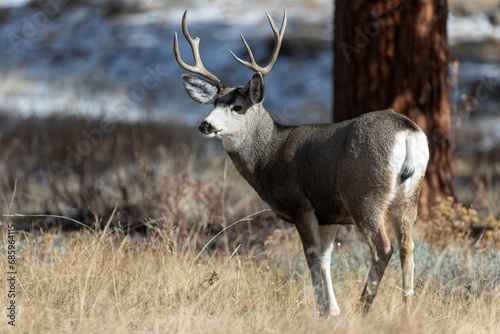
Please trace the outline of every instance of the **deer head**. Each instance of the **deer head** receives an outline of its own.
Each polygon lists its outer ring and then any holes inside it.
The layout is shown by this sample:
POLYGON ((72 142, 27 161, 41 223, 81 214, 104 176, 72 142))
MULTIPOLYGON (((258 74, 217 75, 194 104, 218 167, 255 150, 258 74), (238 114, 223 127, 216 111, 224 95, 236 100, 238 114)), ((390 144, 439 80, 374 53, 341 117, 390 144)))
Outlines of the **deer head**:
POLYGON ((205 68, 200 57, 199 46, 200 38, 193 39, 189 34, 186 23, 186 12, 185 10, 182 21, 182 31, 191 48, 195 62, 194 66, 186 64, 181 58, 179 54, 177 33, 174 38, 174 54, 177 61, 182 68, 193 73, 200 75, 210 81, 206 81, 184 73, 181 77, 184 86, 190 97, 197 102, 203 104, 214 104, 214 109, 199 127, 199 131, 206 137, 213 137, 222 139, 227 150, 235 150, 245 138, 257 125, 258 116, 268 112, 262 106, 265 95, 264 77, 268 74, 277 59, 280 49, 286 25, 286 10, 284 14, 282 25, 279 32, 270 15, 266 13, 275 37, 275 46, 270 62, 266 67, 260 67, 255 61, 251 50, 242 34, 241 38, 248 53, 249 61, 240 60, 231 50, 230 52, 236 60, 256 73, 246 85, 228 88, 214 75, 205 68))

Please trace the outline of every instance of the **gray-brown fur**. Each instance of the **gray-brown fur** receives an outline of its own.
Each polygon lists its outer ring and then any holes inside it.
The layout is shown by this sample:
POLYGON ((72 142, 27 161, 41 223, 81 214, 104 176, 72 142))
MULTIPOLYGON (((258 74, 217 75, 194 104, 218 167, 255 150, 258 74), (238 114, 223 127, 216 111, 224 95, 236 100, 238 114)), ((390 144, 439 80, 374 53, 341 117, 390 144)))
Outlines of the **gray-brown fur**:
POLYGON ((403 294, 405 302, 409 302, 413 293, 413 244, 411 232, 416 216, 418 198, 428 159, 427 140, 421 129, 411 120, 391 110, 371 112, 352 120, 334 124, 316 124, 297 126, 286 126, 276 123, 262 105, 265 93, 263 79, 276 59, 286 23, 286 14, 279 34, 269 16, 276 40, 275 52, 270 65, 262 69, 256 64, 248 47, 250 62, 239 61, 257 72, 245 86, 225 88, 215 76, 207 71, 201 62, 196 40, 190 39, 183 16, 183 30, 193 49, 197 65, 190 66, 181 61, 175 40, 174 49, 178 62, 183 68, 209 78, 214 84, 183 74, 182 80, 188 93, 195 101, 205 104, 214 103, 214 109, 198 129, 207 137, 221 139, 232 161, 240 173, 279 217, 295 225, 301 239, 320 310, 330 316, 340 313, 333 291, 330 269, 331 254, 337 226, 354 223, 371 250, 372 262, 367 282, 361 295, 360 309, 367 311, 376 295, 380 281, 394 251, 386 231, 386 219, 393 227, 401 250, 400 254, 403 274, 403 294))
POLYGON ((262 123, 258 133, 251 134, 240 151, 228 153, 240 173, 281 218, 293 223, 293 218, 311 210, 315 212, 321 225, 334 224, 352 224, 351 219, 344 220, 348 211, 344 202, 355 201, 357 197, 367 193, 376 193, 379 199, 386 192, 388 176, 386 168, 392 143, 391 132, 409 130, 405 123, 400 121, 403 116, 391 110, 370 113, 356 119, 336 124, 319 124, 294 127, 283 126, 273 121, 267 111, 262 110, 261 119, 262 123), (354 171, 358 171, 354 177, 345 177, 354 171), (368 134, 365 129, 372 129, 368 134))

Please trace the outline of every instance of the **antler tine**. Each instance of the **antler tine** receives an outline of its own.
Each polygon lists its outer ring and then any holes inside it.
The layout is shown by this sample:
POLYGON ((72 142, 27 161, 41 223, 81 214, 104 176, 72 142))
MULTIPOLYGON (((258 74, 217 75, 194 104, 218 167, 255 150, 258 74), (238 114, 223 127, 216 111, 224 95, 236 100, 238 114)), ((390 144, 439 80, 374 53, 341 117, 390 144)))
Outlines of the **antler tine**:
POLYGON ((252 52, 243 35, 240 36, 246 49, 249 57, 249 61, 245 61, 239 58, 231 51, 230 52, 235 59, 242 64, 255 72, 259 72, 265 77, 269 73, 277 59, 281 46, 286 26, 287 20, 286 14, 286 10, 284 8, 284 14, 282 23, 279 33, 271 16, 266 12, 269 22, 273 31, 274 36, 275 40, 275 44, 272 56, 270 61, 268 65, 264 68, 259 66, 255 61, 252 52))
POLYGON ((201 59, 199 48, 200 39, 197 37, 194 39, 191 37, 188 31, 186 22, 187 10, 183 13, 182 24, 182 31, 185 37, 191 48, 195 64, 194 66, 185 63, 181 58, 178 46, 178 41, 177 34, 175 31, 174 40, 174 47, 173 49, 176 60, 180 66, 184 69, 193 73, 201 75, 208 79, 216 85, 219 89, 223 87, 221 81, 213 74, 208 71, 204 66, 201 59))

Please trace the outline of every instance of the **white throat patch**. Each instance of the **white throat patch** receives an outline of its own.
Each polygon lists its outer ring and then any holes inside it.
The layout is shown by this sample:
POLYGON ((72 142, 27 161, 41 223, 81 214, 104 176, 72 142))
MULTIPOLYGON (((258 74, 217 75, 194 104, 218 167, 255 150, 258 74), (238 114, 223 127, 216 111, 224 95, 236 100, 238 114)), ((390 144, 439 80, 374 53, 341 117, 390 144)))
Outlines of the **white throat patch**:
POLYGON ((222 140, 223 146, 227 152, 235 152, 238 148, 241 142, 240 140, 236 140, 235 138, 223 137, 222 140))

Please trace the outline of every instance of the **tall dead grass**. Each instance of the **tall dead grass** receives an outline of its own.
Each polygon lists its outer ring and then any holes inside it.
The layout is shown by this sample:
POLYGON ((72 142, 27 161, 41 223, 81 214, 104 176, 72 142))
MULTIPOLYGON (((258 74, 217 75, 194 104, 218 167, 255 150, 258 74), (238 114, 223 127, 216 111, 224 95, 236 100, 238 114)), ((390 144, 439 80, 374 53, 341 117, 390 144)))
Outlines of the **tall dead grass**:
MULTIPOLYGON (((357 243, 336 248, 333 261, 334 288, 342 311, 341 317, 322 319, 317 315, 309 274, 295 230, 291 228, 277 229, 262 246, 242 247, 238 244, 227 246, 229 253, 223 247, 211 249, 187 246, 192 240, 182 246, 170 238, 121 234, 110 230, 109 226, 103 229, 87 229, 71 233, 40 234, 18 233, 18 284, 16 332, 37 333, 229 333, 297 333, 327 331, 345 333, 383 332, 392 333, 495 333, 500 325, 500 253, 493 251, 483 255, 452 247, 436 252, 428 243, 417 243, 415 252, 416 264, 416 297, 411 311, 407 315, 402 308, 400 283, 401 279, 398 256, 394 256, 384 279, 377 299, 368 315, 363 317, 354 310, 368 272, 369 254, 367 247, 357 243)), ((12 332, 4 317, 1 333, 12 332)), ((0 291, 7 291, 6 279, 0 282, 0 291)), ((2 232, 2 244, 6 243, 6 233, 2 232)))

